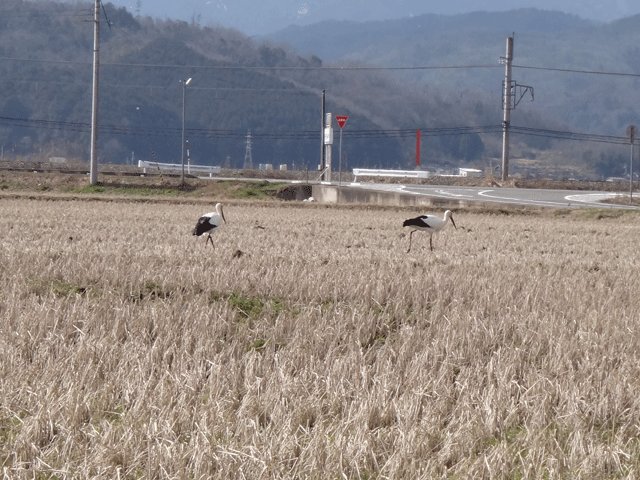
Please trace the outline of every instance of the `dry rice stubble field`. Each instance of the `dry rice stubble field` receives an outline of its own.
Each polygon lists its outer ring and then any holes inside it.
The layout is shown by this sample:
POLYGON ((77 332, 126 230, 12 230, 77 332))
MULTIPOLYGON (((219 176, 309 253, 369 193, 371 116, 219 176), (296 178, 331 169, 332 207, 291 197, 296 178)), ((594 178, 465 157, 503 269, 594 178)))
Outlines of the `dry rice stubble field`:
POLYGON ((640 474, 640 372, 637 241, 640 231, 640 218, 633 214, 601 218, 584 215, 456 213, 457 230, 449 228, 434 238, 435 253, 428 250, 428 236, 416 233, 410 255, 401 221, 417 213, 391 210, 336 209, 314 206, 230 205, 224 210, 228 221, 214 236, 215 250, 190 233, 202 207, 151 203, 49 202, 26 200, 1 200, 0 295, 0 464, 9 478, 469 478, 637 478, 640 474))

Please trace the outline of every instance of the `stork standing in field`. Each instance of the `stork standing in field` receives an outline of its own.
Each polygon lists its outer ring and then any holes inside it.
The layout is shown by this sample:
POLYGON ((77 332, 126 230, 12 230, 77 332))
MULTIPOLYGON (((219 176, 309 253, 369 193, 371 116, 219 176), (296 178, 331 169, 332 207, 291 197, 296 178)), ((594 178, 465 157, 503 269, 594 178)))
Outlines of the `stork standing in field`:
POLYGON ((211 240, 212 247, 215 248, 211 235, 218 227, 222 221, 226 222, 223 211, 223 206, 221 203, 217 203, 215 207, 216 211, 207 213, 200 217, 193 231, 193 235, 200 236, 206 233, 208 234, 205 242, 206 244, 211 240))
POLYGON ((410 239, 408 253, 410 252, 411 246, 411 235, 417 230, 423 231, 428 233, 430 237, 430 248, 433 252, 432 239, 433 234, 438 232, 444 228, 450 219, 455 229, 457 229, 450 210, 444 212, 444 218, 440 218, 434 215, 424 215, 403 221, 403 227, 412 227, 413 229, 410 233, 410 239))

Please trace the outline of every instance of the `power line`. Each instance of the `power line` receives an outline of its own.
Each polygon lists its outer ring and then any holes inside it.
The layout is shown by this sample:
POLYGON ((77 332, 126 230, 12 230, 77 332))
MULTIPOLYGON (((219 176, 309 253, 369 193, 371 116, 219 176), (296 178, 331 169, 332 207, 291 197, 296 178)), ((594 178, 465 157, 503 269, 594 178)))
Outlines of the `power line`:
POLYGON ((182 68, 205 69, 236 70, 268 70, 307 71, 311 70, 332 71, 373 71, 396 70, 432 70, 455 69, 471 69, 494 68, 499 68, 499 65, 463 65, 439 66, 390 67, 374 66, 251 66, 229 65, 188 65, 154 64, 105 63, 104 65, 113 66, 155 68, 182 68))
MULTIPOLYGON (((142 64, 134 63, 102 62, 100 66, 111 66, 135 68, 165 68, 188 69, 207 69, 230 70, 296 70, 303 71, 316 70, 339 71, 369 71, 392 70, 432 70, 455 69, 467 69, 500 68, 500 65, 467 65, 433 66, 393 67, 371 66, 253 66, 231 65, 187 65, 165 64, 142 64)), ((28 62, 61 64, 76 65, 91 65, 90 61, 72 61, 58 60, 32 59, 13 57, 0 57, 0 61, 28 62)))
MULTIPOLYGON (((186 65, 164 64, 145 64, 110 62, 104 62, 100 66, 139 68, 154 68, 197 69, 232 70, 301 71, 408 71, 483 69, 503 68, 501 65, 451 65, 429 66, 392 67, 374 66, 256 66, 228 65, 186 65)), ((512 64, 513 68, 591 75, 616 76, 640 78, 640 74, 633 73, 600 71, 560 68, 533 66, 512 64)), ((90 61, 73 61, 19 58, 15 57, 0 57, 0 61, 26 62, 71 65, 91 65, 90 61)))
MULTIPOLYGON (((629 139, 625 137, 583 133, 524 127, 512 126, 512 133, 517 134, 543 137, 561 140, 583 141, 624 145, 629 144, 629 139)), ((90 132, 90 123, 15 118, 9 117, 0 117, 0 125, 8 126, 71 131, 76 132, 90 132)), ((100 129, 105 133, 139 136, 181 136, 181 128, 169 128, 111 125, 100 125, 100 129)), ((478 134, 497 134, 502 132, 502 125, 487 125, 483 126, 469 126, 426 128, 421 128, 422 136, 448 136, 478 134)), ((410 138, 415 137, 416 128, 407 128, 403 129, 384 129, 346 130, 343 135, 348 138, 365 139, 373 139, 410 138)), ((316 130, 251 133, 253 139, 275 140, 317 140, 318 134, 316 130)), ((216 139, 246 138, 246 131, 203 129, 187 129, 191 138, 216 139)))
POLYGON ((513 132, 525 135, 538 136, 550 138, 569 140, 616 144, 629 144, 629 138, 620 136, 612 136, 593 134, 587 134, 572 132, 543 129, 524 127, 518 127, 512 125, 511 128, 513 132))
POLYGON ((635 77, 640 77, 640 74, 619 72, 612 72, 596 71, 573 69, 568 69, 545 67, 528 66, 522 65, 517 65, 513 64, 512 67, 515 68, 530 69, 546 71, 553 71, 567 73, 574 73, 596 75, 618 76, 635 77))
MULTIPOLYGON (((228 65, 187 65, 165 64, 144 64, 132 63, 104 62, 101 66, 137 68, 166 68, 185 69, 244 70, 287 71, 409 71, 483 69, 504 68, 500 65, 450 65, 428 66, 389 67, 377 66, 256 66, 228 65)), ((586 70, 546 67, 512 64, 513 68, 592 75, 617 76, 636 78, 640 78, 640 74, 632 73, 586 70)), ((19 58, 15 57, 0 57, 0 61, 27 62, 72 65, 91 65, 90 61, 73 61, 19 58)))
POLYGON ((82 11, 66 11, 68 12, 53 10, 49 11, 41 12, 28 12, 24 13, 12 14, 12 12, 0 11, 0 16, 5 19, 10 18, 10 19, 21 18, 34 18, 49 17, 47 18, 56 17, 90 17, 92 12, 88 11, 83 13, 82 11))

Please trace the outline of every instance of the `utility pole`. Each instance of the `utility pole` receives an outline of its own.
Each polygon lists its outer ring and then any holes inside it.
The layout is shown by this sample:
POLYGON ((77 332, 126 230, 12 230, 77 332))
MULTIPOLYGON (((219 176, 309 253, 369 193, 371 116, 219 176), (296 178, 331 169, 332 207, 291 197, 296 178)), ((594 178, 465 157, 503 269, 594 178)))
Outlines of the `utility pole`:
POLYGON ((512 74, 513 46, 513 37, 508 37, 507 39, 505 63, 505 79, 503 89, 503 107, 504 111, 503 124, 503 141, 502 164, 502 182, 506 181, 508 177, 509 159, 509 134, 512 90, 512 84, 511 80, 512 74))
POLYGON ((98 180, 98 154, 97 150, 98 130, 98 107, 99 63, 99 42, 100 0, 95 0, 94 19, 94 44, 93 67, 93 86, 92 109, 91 136, 90 171, 90 182, 93 186, 98 180))
POLYGON ((324 181, 331 182, 331 174, 332 150, 333 138, 332 117, 332 113, 326 113, 326 123, 324 131, 325 162, 325 167, 323 171, 324 172, 323 177, 324 181))
POLYGON ((325 117, 325 91, 323 88, 322 92, 321 113, 321 127, 320 131, 321 141, 320 171, 324 173, 325 165, 325 148, 324 139, 325 117))
POLYGON ((186 80, 180 80, 183 85, 183 93, 182 124, 182 129, 181 152, 181 185, 184 185, 185 181, 184 180, 184 164, 185 142, 185 116, 186 94, 186 90, 187 84, 188 86, 192 79, 191 77, 186 80))
POLYGON ((503 86, 502 101, 504 113, 503 122, 503 141, 502 164, 502 182, 508 180, 509 170, 510 127, 510 114, 528 91, 531 95, 531 102, 534 98, 534 87, 517 84, 512 78, 513 42, 514 36, 507 38, 506 57, 501 57, 501 62, 504 61, 505 65, 505 78, 503 86))

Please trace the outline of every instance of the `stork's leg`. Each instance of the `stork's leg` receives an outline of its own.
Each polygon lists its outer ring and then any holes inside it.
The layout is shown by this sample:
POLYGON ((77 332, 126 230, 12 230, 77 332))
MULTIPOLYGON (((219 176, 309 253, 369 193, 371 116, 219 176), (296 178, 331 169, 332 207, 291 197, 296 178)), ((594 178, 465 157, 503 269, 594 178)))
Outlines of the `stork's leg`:
POLYGON ((433 251, 432 240, 432 235, 430 235, 430 250, 433 251))
POLYGON ((410 238, 409 247, 407 251, 407 253, 409 253, 411 248, 411 244, 412 234, 414 231, 411 231, 410 234, 410 238))
POLYGON ((214 245, 213 240, 210 234, 209 234, 206 241, 207 244, 210 240, 211 242, 212 248, 214 248, 215 249, 214 245))

